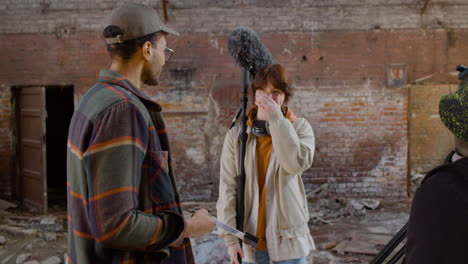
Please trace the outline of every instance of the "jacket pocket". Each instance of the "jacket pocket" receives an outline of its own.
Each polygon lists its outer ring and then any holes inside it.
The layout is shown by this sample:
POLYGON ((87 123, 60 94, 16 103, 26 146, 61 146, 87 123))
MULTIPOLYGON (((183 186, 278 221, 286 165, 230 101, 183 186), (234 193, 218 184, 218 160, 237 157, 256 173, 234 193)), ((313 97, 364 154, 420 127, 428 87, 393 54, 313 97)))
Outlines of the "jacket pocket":
POLYGON ((297 175, 290 175, 288 176, 284 176, 283 189, 279 206, 280 226, 281 229, 293 229, 304 224, 307 224, 308 216, 307 209, 307 205, 305 197, 305 193, 303 187, 300 177, 297 175))
POLYGON ((158 204, 165 203, 169 203, 174 201, 175 199, 174 187, 172 183, 169 166, 168 165, 168 159, 169 155, 168 151, 151 151, 149 154, 149 184, 151 197, 153 201, 158 204))

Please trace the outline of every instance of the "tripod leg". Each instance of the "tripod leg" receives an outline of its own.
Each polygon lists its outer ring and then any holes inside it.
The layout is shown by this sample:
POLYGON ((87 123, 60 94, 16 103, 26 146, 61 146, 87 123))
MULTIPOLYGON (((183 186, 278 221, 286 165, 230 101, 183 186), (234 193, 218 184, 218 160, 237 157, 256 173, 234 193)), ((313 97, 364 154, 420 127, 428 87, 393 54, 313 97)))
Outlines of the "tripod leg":
POLYGON ((235 117, 234 117, 230 126, 229 129, 233 129, 231 128, 234 127, 235 123, 239 117, 242 111, 242 108, 240 108, 235 117))
POLYGON ((408 224, 407 222, 400 230, 385 246, 379 253, 370 263, 371 264, 382 264, 383 262, 403 240, 406 236, 408 224))
POLYGON ((404 256, 406 249, 406 245, 404 245, 389 261, 387 264, 393 264, 397 263, 400 259, 400 258, 404 256))

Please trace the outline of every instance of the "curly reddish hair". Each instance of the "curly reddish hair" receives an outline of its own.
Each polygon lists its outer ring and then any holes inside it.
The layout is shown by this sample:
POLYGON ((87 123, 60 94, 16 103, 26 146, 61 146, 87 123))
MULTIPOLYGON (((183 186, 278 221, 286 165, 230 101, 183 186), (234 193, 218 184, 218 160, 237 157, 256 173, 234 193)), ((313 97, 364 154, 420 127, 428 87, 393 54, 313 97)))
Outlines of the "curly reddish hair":
POLYGON ((254 97, 257 89, 263 89, 270 82, 275 88, 280 90, 285 93, 285 99, 284 103, 285 105, 293 94, 293 90, 290 84, 289 79, 283 66, 279 64, 268 64, 261 68, 254 78, 252 82, 252 88, 254 97))

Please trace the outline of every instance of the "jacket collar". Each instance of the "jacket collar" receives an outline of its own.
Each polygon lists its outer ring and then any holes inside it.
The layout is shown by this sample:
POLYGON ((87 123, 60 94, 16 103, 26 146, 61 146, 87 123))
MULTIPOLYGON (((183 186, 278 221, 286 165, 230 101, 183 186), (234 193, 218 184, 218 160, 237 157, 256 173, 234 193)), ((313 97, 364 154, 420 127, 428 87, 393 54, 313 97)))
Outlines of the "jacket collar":
POLYGON ((449 172, 461 175, 467 180, 468 180, 468 173, 467 175, 468 167, 468 157, 461 158, 454 162, 451 162, 451 157, 453 154, 453 152, 451 152, 446 160, 446 163, 433 169, 427 173, 423 180, 422 179, 421 185, 425 183, 430 177, 438 172, 443 171, 449 171, 449 172))
POLYGON ((162 107, 156 102, 151 99, 142 91, 138 88, 132 83, 124 76, 116 72, 111 70, 106 69, 100 71, 98 78, 99 82, 106 83, 113 85, 117 85, 125 89, 130 92, 136 96, 145 104, 156 108, 156 110, 161 111, 162 107))

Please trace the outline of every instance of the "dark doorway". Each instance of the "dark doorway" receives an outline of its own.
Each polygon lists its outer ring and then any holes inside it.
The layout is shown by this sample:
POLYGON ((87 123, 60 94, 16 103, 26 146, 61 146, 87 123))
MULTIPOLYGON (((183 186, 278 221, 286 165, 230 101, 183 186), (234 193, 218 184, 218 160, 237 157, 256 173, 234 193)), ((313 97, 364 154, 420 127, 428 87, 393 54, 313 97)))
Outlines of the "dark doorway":
POLYGON ((72 86, 46 86, 46 110, 47 114, 46 121, 46 139, 47 181, 48 203, 48 208, 61 207, 66 207, 66 160, 67 140, 69 124, 74 111, 73 95, 74 93, 72 86))
POLYGON ((13 101, 15 105, 16 135, 17 141, 15 166, 17 173, 15 180, 18 192, 17 196, 25 206, 44 213, 56 207, 60 210, 66 208, 66 156, 68 129, 74 109, 74 96, 73 85, 61 85, 59 86, 18 86, 12 87, 13 101))

